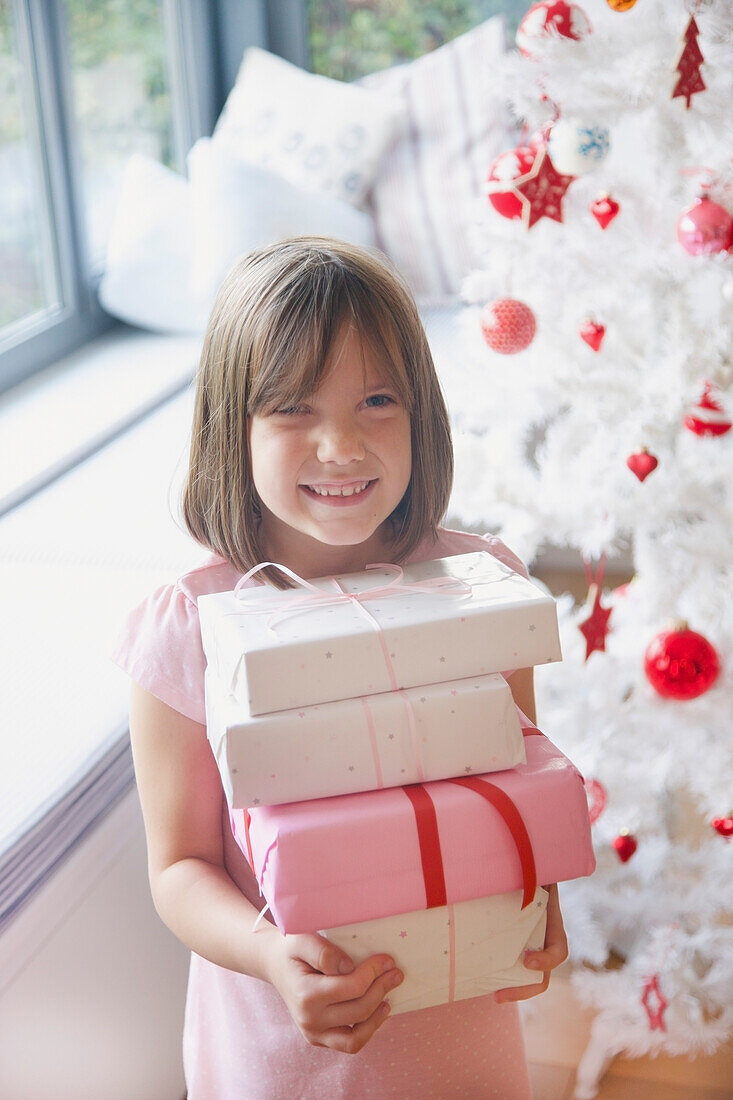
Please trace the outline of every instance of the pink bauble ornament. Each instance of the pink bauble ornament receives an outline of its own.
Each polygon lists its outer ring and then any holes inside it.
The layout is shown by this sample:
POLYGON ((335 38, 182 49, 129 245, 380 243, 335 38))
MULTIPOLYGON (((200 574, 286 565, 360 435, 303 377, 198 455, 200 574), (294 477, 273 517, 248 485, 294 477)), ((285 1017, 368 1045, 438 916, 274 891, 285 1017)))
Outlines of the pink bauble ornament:
POLYGON ((521 53, 529 57, 541 56, 547 43, 553 37, 562 37, 575 40, 579 40, 591 33, 592 29, 590 22, 584 10, 578 5, 567 0, 542 0, 530 7, 520 22, 516 37, 516 43, 521 53))
POLYGON ((676 230, 678 241, 690 255, 705 255, 723 252, 733 246, 733 216, 719 204, 711 200, 706 194, 696 200, 694 204, 682 211, 678 218, 676 230))
POLYGON ((648 680, 657 693, 664 697, 680 700, 689 700, 701 695, 711 688, 720 674, 720 662, 717 651, 705 637, 689 628, 686 622, 679 622, 653 639, 644 654, 644 670, 648 680))
POLYGON ((499 214, 509 219, 522 218, 523 208, 522 198, 515 191, 513 185, 516 179, 526 176, 532 168, 536 155, 536 150, 527 146, 519 146, 513 150, 500 154, 492 164, 486 178, 485 191, 489 201, 499 214))
POLYGON ((531 309, 524 303, 515 299, 508 298, 497 300, 486 305, 481 313, 481 330, 486 343, 498 354, 515 354, 525 349, 532 341, 536 332, 536 319, 531 309))

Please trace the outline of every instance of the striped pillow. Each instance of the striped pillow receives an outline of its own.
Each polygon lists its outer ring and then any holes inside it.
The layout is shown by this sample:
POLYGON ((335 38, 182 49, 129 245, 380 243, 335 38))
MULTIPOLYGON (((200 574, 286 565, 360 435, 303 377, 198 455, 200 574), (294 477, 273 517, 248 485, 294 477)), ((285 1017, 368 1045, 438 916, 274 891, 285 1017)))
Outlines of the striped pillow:
POLYGON ((421 304, 437 304, 457 298, 463 278, 478 261, 472 246, 471 224, 481 215, 484 182, 491 161, 511 143, 509 118, 495 86, 493 67, 505 50, 504 23, 499 15, 415 61, 364 77, 359 81, 364 87, 388 94, 406 109, 404 130, 382 162, 370 197, 378 243, 404 274, 421 304))

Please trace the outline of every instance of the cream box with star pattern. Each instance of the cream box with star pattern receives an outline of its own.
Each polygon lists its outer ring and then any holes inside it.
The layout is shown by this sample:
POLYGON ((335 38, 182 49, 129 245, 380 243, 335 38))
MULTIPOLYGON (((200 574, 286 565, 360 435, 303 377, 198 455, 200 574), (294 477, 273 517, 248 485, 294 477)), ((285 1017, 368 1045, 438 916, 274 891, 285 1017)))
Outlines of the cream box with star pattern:
POLYGON ((377 564, 363 572, 309 580, 297 579, 296 587, 284 591, 260 584, 199 597, 198 605, 204 649, 209 667, 228 694, 233 694, 249 716, 499 672, 561 660, 555 603, 552 597, 485 551, 399 566, 377 564))
POLYGON ((206 702, 207 730, 230 807, 236 808, 278 804, 510 768, 525 761, 524 736, 508 684, 498 673, 269 713, 251 718, 233 695, 226 693, 210 669, 206 672, 206 702))
POLYGON ((357 964, 374 954, 390 954, 405 975, 403 983, 389 994, 392 1015, 489 994, 500 989, 541 983, 544 974, 525 968, 523 962, 524 950, 541 950, 545 942, 547 891, 538 886, 531 902, 522 909, 523 891, 513 892, 324 930, 322 934, 344 950, 357 964))

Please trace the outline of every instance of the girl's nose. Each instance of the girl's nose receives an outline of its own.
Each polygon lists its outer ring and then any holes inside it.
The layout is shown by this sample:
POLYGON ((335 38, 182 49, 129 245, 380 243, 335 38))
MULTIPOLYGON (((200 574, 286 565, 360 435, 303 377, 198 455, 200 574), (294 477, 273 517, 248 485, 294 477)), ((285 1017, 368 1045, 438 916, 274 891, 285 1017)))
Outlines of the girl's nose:
POLYGON ((333 463, 344 465, 356 461, 361 461, 365 456, 365 448, 357 425, 352 422, 334 422, 321 424, 317 446, 317 458, 322 464, 333 463))

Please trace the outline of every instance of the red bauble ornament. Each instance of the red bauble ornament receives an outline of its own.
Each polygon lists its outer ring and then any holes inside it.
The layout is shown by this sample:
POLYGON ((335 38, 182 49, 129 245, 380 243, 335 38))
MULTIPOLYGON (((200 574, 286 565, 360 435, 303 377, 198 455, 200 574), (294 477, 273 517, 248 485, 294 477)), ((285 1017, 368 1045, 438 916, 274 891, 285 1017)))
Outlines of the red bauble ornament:
POLYGON ((706 195, 701 195, 691 206, 684 209, 678 217, 676 229, 678 241, 690 255, 710 255, 725 251, 733 246, 733 216, 721 206, 706 195))
POLYGON ((723 837, 730 838, 733 834, 733 812, 726 817, 717 817, 712 819, 711 824, 714 829, 723 837))
POLYGON ((642 482, 658 467, 658 459, 653 455, 644 447, 639 450, 628 457, 626 461, 629 468, 637 477, 642 482))
POLYGON ((590 211, 602 229, 605 230, 612 220, 616 217, 620 210, 620 204, 608 194, 601 194, 590 206, 590 211))
POLYGON ((530 7, 520 22, 516 37, 516 43, 523 56, 534 57, 541 55, 545 42, 552 37, 562 37, 575 40, 579 40, 593 31, 588 17, 580 6, 567 0, 542 0, 530 7))
POLYGON ((686 108, 689 109, 692 95, 702 92, 706 87, 700 71, 704 58, 698 43, 699 28, 693 16, 691 16, 683 37, 683 46, 679 61, 676 67, 679 77, 672 94, 672 98, 680 97, 686 99, 686 108))
POLYGON ((697 405, 691 406, 683 418, 684 427, 699 436, 721 436, 730 431, 733 424, 726 413, 722 404, 714 395, 714 388, 711 382, 705 381, 703 385, 703 393, 697 405))
POLYGON ((706 692, 714 683, 720 674, 720 662, 716 650, 704 636, 689 629, 687 623, 681 622, 675 624, 652 640, 645 653, 644 660, 644 670, 648 680, 657 693, 664 697, 685 700, 694 698, 706 692))
POLYGON ((501 354, 515 354, 527 348, 536 334, 536 320, 533 312, 527 305, 517 299, 505 298, 486 304, 481 315, 481 330, 486 343, 495 351, 501 354))
POLYGON ((598 819, 605 808, 607 803, 607 792, 603 785, 596 779, 584 780, 588 804, 589 819, 592 825, 598 819))
POLYGON ((493 163, 486 178, 485 190, 490 203, 502 216, 511 219, 522 217, 524 207, 522 199, 515 191, 513 185, 516 180, 526 176, 531 170, 536 158, 536 150, 527 146, 519 146, 514 149, 501 154, 493 163))
POLYGON ((606 332, 605 326, 592 320, 586 320, 579 330, 579 335, 595 352, 599 351, 606 332))
POLYGON ((636 838, 626 830, 622 830, 622 832, 612 841, 612 845, 616 852, 621 862, 626 863, 633 855, 636 852, 638 845, 636 838))

